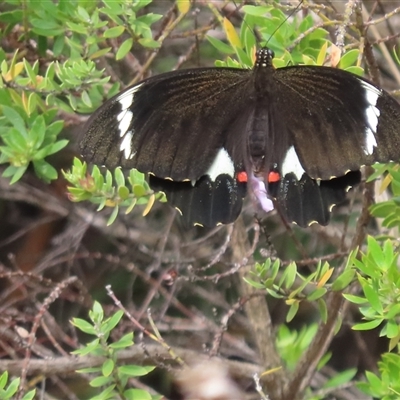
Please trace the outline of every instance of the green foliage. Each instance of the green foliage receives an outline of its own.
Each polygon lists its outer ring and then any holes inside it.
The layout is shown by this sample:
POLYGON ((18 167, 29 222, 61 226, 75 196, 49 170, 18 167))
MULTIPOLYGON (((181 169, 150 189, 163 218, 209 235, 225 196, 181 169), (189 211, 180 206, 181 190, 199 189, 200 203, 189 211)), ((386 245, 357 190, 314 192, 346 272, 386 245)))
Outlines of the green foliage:
POLYGON ((145 179, 145 175, 134 169, 130 170, 127 182, 121 168, 115 168, 114 175, 108 170, 103 174, 97 166, 93 167, 91 174, 87 173, 87 164, 75 158, 71 172, 64 172, 64 178, 74 186, 67 187, 72 201, 77 202, 87 200, 99 205, 98 211, 108 206, 114 209, 108 220, 109 225, 114 222, 118 214, 120 207, 126 208, 125 213, 131 212, 135 205, 146 205, 144 214, 147 214, 156 200, 165 201, 165 196, 161 193, 154 194, 145 179))
MULTIPOLYGON (((0 377, 0 400, 7 400, 15 398, 14 396, 16 395, 20 384, 20 378, 15 378, 8 382, 8 373, 6 370, 0 377)), ((30 400, 34 399, 36 392, 35 390, 31 390, 25 394, 22 398, 22 400, 30 400)))
POLYGON ((381 184, 381 190, 383 191, 389 187, 393 193, 393 196, 388 200, 371 206, 371 214, 376 217, 383 218, 382 225, 388 228, 400 228, 400 173, 398 164, 390 163, 392 164, 377 164, 373 166, 375 172, 370 176, 369 181, 371 181, 379 177, 384 176, 384 178, 381 184))
POLYGON ((398 354, 387 353, 382 356, 382 360, 378 364, 379 372, 380 376, 368 371, 366 373, 367 382, 359 382, 357 385, 360 390, 373 397, 382 400, 398 400, 400 397, 400 382, 399 378, 400 374, 400 355, 398 354))
POLYGON ((140 16, 136 14, 152 1, 130 1, 126 0, 97 2, 80 2, 78 6, 72 1, 52 2, 45 0, 38 0, 34 2, 25 2, 22 8, 17 0, 8 2, 7 11, 0 14, 0 21, 5 25, 0 37, 4 37, 19 26, 23 26, 19 39, 22 42, 32 41, 38 43, 38 52, 42 62, 34 61, 23 52, 16 52, 9 54, 0 49, 0 163, 8 165, 3 174, 12 183, 19 181, 31 163, 37 176, 47 182, 57 178, 57 170, 46 161, 46 157, 57 153, 67 145, 67 141, 58 139, 64 125, 63 120, 55 121, 58 109, 71 114, 76 111, 82 113, 90 113, 102 103, 106 96, 111 97, 119 91, 119 85, 115 84, 105 90, 109 77, 103 77, 104 71, 98 69, 94 60, 112 52, 109 40, 119 41, 120 45, 114 56, 118 60, 124 58, 135 44, 148 48, 158 48, 160 43, 152 39, 151 25, 160 19, 161 15, 148 13, 140 16))
MULTIPOLYGON (((338 291, 342 290, 350 284, 354 277, 355 271, 351 269, 349 262, 342 274, 335 278, 332 283, 326 284, 333 272, 333 268, 327 263, 318 263, 314 272, 306 276, 298 272, 297 267, 295 263, 291 263, 284 268, 280 265, 280 261, 276 260, 272 263, 271 259, 267 259, 263 264, 256 263, 254 268, 249 277, 245 278, 246 282, 258 289, 265 289, 270 296, 280 299, 285 299, 286 303, 290 306, 285 320, 289 322, 294 318, 302 301, 316 302, 322 319, 324 322, 327 315, 326 304, 324 296, 329 290, 338 291)), ((350 256, 353 258, 354 254, 350 256)))
POLYGON ((302 355, 307 349, 311 343, 318 329, 318 324, 312 324, 308 326, 305 326, 298 331, 289 329, 286 325, 281 325, 277 332, 276 341, 279 352, 289 371, 294 371, 298 361, 302 355))
POLYGON ((390 240, 385 241, 382 248, 373 237, 368 237, 368 251, 362 256, 361 260, 353 259, 354 267, 359 271, 357 277, 363 292, 364 296, 357 296, 349 294, 345 295, 346 299, 358 305, 363 318, 367 322, 362 322, 355 325, 352 329, 361 330, 367 330, 375 328, 383 323, 383 327, 380 332, 381 336, 386 336, 390 341, 390 349, 393 349, 398 343, 400 339, 400 327, 398 322, 400 314, 400 273, 397 263, 399 255, 395 250, 390 240))
POLYGON ((81 356, 92 355, 106 358, 101 366, 81 369, 77 372, 96 375, 90 380, 90 385, 95 388, 99 388, 100 392, 91 398, 91 400, 121 399, 126 400, 154 400, 161 399, 162 396, 152 396, 145 390, 129 388, 128 383, 129 378, 144 376, 151 372, 155 368, 150 366, 124 365, 118 365, 118 352, 134 345, 132 332, 125 335, 115 342, 110 342, 110 335, 113 329, 117 327, 123 315, 122 311, 118 311, 110 317, 105 318, 103 308, 98 302, 94 302, 93 308, 89 313, 90 322, 79 318, 74 318, 71 323, 81 331, 97 338, 72 353, 81 356))
MULTIPOLYGON (((255 50, 258 46, 253 33, 255 29, 261 36, 261 46, 267 46, 275 52, 274 67, 283 67, 294 64, 318 65, 325 64, 328 59, 327 48, 333 46, 327 30, 315 25, 311 15, 300 20, 294 19, 293 23, 287 24, 287 15, 280 10, 273 6, 258 6, 246 5, 241 9, 246 13, 241 25, 239 41, 233 39, 233 33, 224 26, 230 45, 211 36, 206 37, 212 45, 223 54, 231 55, 235 54, 238 61, 229 58, 225 61, 217 61, 216 66, 241 67, 253 67, 255 50)), ((361 75, 363 71, 361 67, 353 65, 360 59, 360 50, 352 49, 343 55, 339 64, 340 68, 361 75)))

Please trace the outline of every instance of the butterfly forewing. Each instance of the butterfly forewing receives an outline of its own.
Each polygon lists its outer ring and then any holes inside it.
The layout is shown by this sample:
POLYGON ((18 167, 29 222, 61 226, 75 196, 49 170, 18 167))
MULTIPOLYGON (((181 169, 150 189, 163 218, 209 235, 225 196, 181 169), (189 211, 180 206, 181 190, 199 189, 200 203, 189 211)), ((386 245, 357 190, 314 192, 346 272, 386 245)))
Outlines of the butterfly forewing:
POLYGON ((237 93, 246 93, 249 89, 248 76, 252 71, 236 69, 205 68, 201 69, 177 71, 150 78, 126 90, 112 99, 95 112, 87 123, 87 132, 81 145, 83 155, 94 162, 103 164, 111 168, 117 166, 129 168, 135 167, 144 172, 149 172, 160 178, 171 178, 176 181, 196 180, 206 173, 220 149, 224 147, 226 142, 231 142, 232 128, 235 124, 247 102, 246 95, 238 96, 237 93))

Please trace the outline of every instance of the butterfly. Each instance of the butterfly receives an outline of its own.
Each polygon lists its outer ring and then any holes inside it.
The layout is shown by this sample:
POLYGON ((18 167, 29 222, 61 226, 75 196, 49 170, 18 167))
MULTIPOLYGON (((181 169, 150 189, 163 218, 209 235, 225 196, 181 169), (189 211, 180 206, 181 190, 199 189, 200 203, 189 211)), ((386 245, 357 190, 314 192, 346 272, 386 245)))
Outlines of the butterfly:
POLYGON ((320 66, 290 66, 274 69, 273 64, 274 51, 262 47, 257 53, 254 69, 220 68, 215 67, 178 70, 151 77, 129 87, 103 104, 87 121, 80 147, 83 157, 88 161, 110 167, 137 168, 140 172, 148 173, 151 187, 164 192, 169 202, 179 210, 188 225, 212 226, 231 223, 239 216, 246 193, 250 192, 267 212, 277 206, 286 220, 305 227, 314 222, 324 225, 328 224, 332 206, 345 200, 347 190, 361 180, 360 166, 400 159, 400 104, 386 92, 363 78, 339 69, 320 66))

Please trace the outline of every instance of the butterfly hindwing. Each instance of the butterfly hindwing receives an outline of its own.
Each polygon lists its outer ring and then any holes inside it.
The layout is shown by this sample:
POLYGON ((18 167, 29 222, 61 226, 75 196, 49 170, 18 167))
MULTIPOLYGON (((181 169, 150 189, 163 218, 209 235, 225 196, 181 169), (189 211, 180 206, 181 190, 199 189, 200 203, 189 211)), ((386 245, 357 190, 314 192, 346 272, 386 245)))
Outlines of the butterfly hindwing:
POLYGON ((319 181, 312 179, 305 173, 299 180, 294 173, 287 174, 278 184, 271 187, 282 216, 289 222, 294 222, 303 228, 315 222, 321 225, 327 225, 329 221, 332 207, 345 201, 347 192, 349 188, 358 184, 361 179, 361 175, 360 171, 352 171, 344 176, 323 181, 319 181))
POLYGON ((191 182, 178 182, 161 179, 151 176, 150 179, 150 185, 155 190, 165 192, 169 203, 175 207, 181 214, 186 225, 189 226, 193 224, 210 227, 220 224, 227 224, 235 221, 239 215, 242 208, 243 199, 246 194, 246 183, 241 183, 227 174, 221 174, 213 180, 207 175, 200 178, 193 186, 191 182))

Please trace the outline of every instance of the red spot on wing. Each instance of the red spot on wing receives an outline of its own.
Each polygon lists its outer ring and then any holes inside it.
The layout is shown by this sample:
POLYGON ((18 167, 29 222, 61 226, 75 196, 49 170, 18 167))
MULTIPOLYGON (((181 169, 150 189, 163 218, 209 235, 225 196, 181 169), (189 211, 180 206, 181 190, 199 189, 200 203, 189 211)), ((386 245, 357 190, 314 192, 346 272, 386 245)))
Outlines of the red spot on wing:
POLYGON ((268 183, 275 183, 279 181, 280 179, 280 175, 279 173, 274 171, 270 171, 268 175, 268 183))
POLYGON ((248 176, 246 172, 244 171, 242 171, 237 173, 237 181, 240 183, 244 183, 248 182, 248 176))

